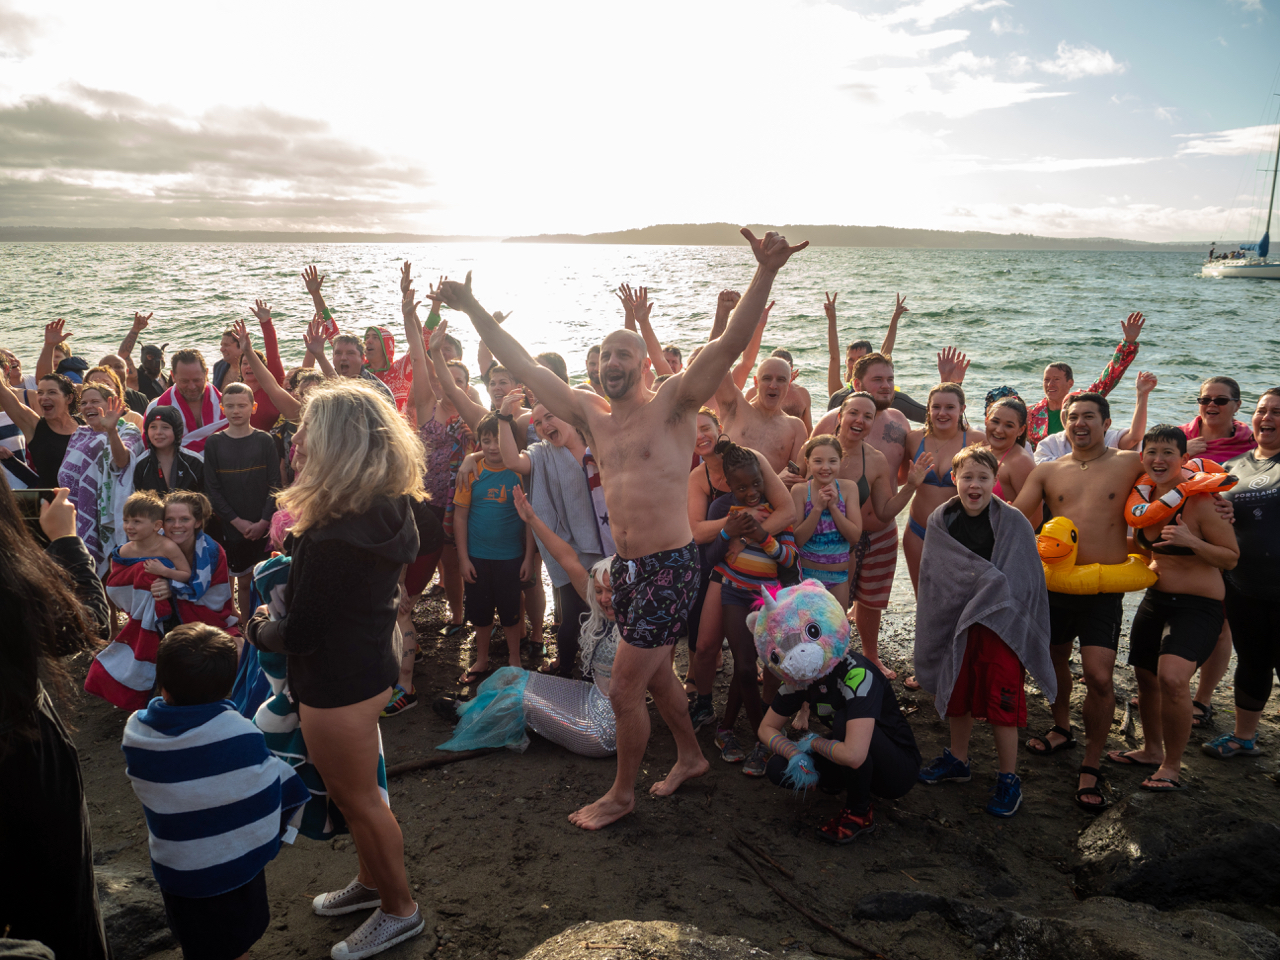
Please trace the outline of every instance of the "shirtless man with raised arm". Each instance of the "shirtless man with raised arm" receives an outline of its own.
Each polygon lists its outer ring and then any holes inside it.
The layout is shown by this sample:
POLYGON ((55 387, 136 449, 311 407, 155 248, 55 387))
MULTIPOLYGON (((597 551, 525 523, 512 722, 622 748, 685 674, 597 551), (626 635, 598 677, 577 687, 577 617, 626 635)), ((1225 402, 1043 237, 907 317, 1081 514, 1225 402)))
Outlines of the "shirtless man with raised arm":
POLYGON ((800 462, 808 433, 802 420, 785 412, 782 406, 790 388, 791 367, 784 359, 771 357, 760 362, 755 379, 756 395, 749 401, 728 375, 723 379, 715 395, 722 421, 722 430, 739 445, 760 451, 789 488, 803 478, 788 469, 788 461, 800 462))
MULTIPOLYGON (((1062 409, 1072 453, 1058 460, 1036 465, 1014 503, 1033 525, 1040 524, 1042 502, 1056 515, 1072 520, 1078 533, 1077 565, 1123 563, 1128 554, 1124 505, 1143 468, 1138 454, 1106 447, 1105 433, 1110 424, 1109 403, 1098 393, 1085 393, 1067 401, 1062 409)), ((1076 745, 1070 729, 1070 696, 1073 684, 1069 668, 1072 640, 1079 639, 1086 694, 1082 712, 1086 743, 1084 763, 1080 768, 1076 804, 1098 812, 1109 805, 1097 785, 1098 768, 1115 713, 1113 673, 1123 616, 1121 593, 1073 595, 1049 591, 1051 650, 1059 689, 1052 707, 1054 726, 1048 733, 1030 738, 1025 746, 1034 754, 1047 755, 1076 745)))
POLYGON ((765 306, 776 273, 805 243, 789 247, 784 237, 772 232, 759 239, 743 228, 759 267, 721 336, 707 344, 687 366, 652 391, 643 386, 644 343, 638 332, 613 330, 603 341, 599 373, 608 400, 564 384, 551 372, 537 365, 527 351, 492 319, 477 302, 468 285, 446 281, 442 290, 446 305, 465 311, 499 360, 535 391, 538 398, 554 415, 583 431, 599 464, 617 552, 611 572, 614 608, 621 638, 610 685, 610 698, 617 720, 618 764, 614 784, 602 798, 570 815, 571 822, 584 829, 599 829, 633 811, 636 780, 651 729, 644 696, 647 688, 676 740, 678 760, 665 779, 651 786, 651 794, 670 795, 686 780, 704 774, 709 767, 696 741, 683 688, 671 670, 668 646, 687 633, 687 621, 696 596, 699 562, 686 512, 671 507, 686 500, 688 469, 693 454, 697 411, 711 396, 746 345, 765 306))

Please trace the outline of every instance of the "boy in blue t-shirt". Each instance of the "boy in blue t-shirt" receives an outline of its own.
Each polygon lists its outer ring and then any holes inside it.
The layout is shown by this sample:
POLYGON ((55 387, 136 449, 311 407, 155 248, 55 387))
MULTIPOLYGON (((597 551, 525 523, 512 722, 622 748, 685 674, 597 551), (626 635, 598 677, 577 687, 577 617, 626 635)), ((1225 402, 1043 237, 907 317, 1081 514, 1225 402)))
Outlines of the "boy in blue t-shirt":
POLYGON ((476 473, 460 481, 454 496, 454 532, 460 568, 464 581, 464 603, 466 619, 475 629, 476 661, 458 680, 465 685, 476 683, 488 670, 489 648, 495 609, 507 641, 510 665, 520 667, 520 611, 521 583, 527 580, 532 564, 532 542, 514 506, 513 491, 520 483, 519 475, 503 466, 498 434, 501 423, 497 416, 490 413, 479 422, 475 432, 483 454, 476 473))

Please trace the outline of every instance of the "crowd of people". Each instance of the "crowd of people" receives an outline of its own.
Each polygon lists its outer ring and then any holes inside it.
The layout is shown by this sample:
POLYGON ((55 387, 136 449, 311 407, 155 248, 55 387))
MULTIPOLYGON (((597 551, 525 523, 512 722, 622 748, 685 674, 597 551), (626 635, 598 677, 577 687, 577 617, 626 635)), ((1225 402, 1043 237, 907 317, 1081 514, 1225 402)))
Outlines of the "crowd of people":
POLYGON ((401 829, 387 805, 379 723, 417 705, 415 604, 434 581, 447 609, 437 642, 474 640, 458 684, 472 694, 432 703, 457 729, 446 749, 524 741, 526 727, 586 756, 616 755, 614 781, 599 799, 568 815, 573 826, 595 831, 631 813, 654 704, 675 742, 677 761, 649 792, 667 796, 711 768, 697 731, 712 725, 718 758, 757 778, 845 794, 819 835, 841 845, 876 827, 872 798, 897 799, 916 786, 972 779, 969 749, 975 720, 991 725, 999 759, 987 812, 1009 818, 1021 808, 1017 730, 1027 725, 1027 673, 1050 704, 1054 725, 1023 745, 1036 758, 1080 747, 1071 713, 1073 641, 1083 670, 1083 761, 1071 789, 1080 808, 1095 814, 1110 806, 1101 764, 1141 768, 1144 791, 1184 790, 1181 760, 1195 729, 1214 726, 1214 693, 1236 651, 1234 727, 1201 745, 1215 759, 1258 754, 1257 728, 1280 664, 1280 387, 1264 391, 1246 423, 1237 381, 1207 370, 1193 421, 1146 425, 1155 374, 1137 373, 1131 422, 1113 426, 1110 399, 1136 358, 1145 317, 1130 313, 1107 368, 1081 389, 1068 362, 1050 362, 1034 395, 993 382, 970 411, 967 356, 952 346, 938 352, 938 382, 921 402, 896 389, 892 354, 908 306, 899 296, 878 350, 868 338, 840 347, 836 295, 828 295, 828 409, 817 409, 787 349, 760 359, 776 276, 806 244, 744 231, 757 267, 745 291, 720 291, 706 341, 688 348, 658 339, 646 288, 618 288, 625 323, 587 351, 586 379, 575 384, 560 353, 529 354, 465 282, 442 278, 422 295, 406 261, 399 282, 404 348, 385 326, 349 327, 328 308, 317 268, 301 273, 313 310, 301 366, 286 370, 268 303, 254 303, 262 350, 243 320, 228 326, 212 368, 199 350, 146 344, 131 358, 153 315, 137 313, 118 351, 93 366, 74 353, 64 321, 49 322, 32 376, 10 349, 0 353, 0 601, 21 628, 0 651, 0 752, 6 820, 45 826, 5 841, 5 861, 52 864, 4 902, 0 923, 67 956, 106 956, 75 749, 55 710, 69 654, 93 651, 84 688, 132 714, 125 732, 126 769, 146 813, 153 863, 173 929, 187 957, 241 957, 268 924, 263 872, 283 840, 350 830, 359 856, 358 876, 313 903, 319 916, 372 911, 332 956, 367 957, 423 931, 423 915, 407 883, 401 829), (1143 737, 1140 749, 1107 752, 1125 590, 1146 589, 1128 636, 1143 737), (880 630, 898 566, 899 542, 917 604, 914 676, 899 678, 879 651, 880 630), (951 727, 950 747, 925 762, 893 683, 928 692, 951 727), (761 607, 784 597, 799 620, 763 657, 761 607), (473 371, 441 310, 470 322, 481 340, 473 371), (554 654, 544 641, 544 571, 553 588, 554 654), (725 703, 715 703, 715 677, 727 650, 733 666, 725 703), (43 922, 36 901, 61 905, 57 924, 43 922), (678 641, 690 649, 686 676, 674 669, 678 641), (822 676, 797 669, 821 647, 822 676), (57 855, 21 846, 56 835, 57 855))

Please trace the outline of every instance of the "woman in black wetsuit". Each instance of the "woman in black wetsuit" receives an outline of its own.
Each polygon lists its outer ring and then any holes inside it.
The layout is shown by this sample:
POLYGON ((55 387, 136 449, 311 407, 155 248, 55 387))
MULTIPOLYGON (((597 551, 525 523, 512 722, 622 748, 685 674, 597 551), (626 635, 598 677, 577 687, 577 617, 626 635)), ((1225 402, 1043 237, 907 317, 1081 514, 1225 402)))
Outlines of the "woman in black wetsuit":
POLYGON ((44 376, 38 381, 36 395, 40 411, 31 410, 0 377, 0 407, 22 431, 27 445, 29 464, 38 476, 37 486, 41 488, 54 488, 58 486, 58 475, 71 436, 81 425, 77 418, 78 404, 76 386, 65 376, 57 373, 44 376))
POLYGON ((1217 758, 1262 754, 1257 742, 1259 721, 1272 689, 1272 675, 1280 672, 1280 388, 1270 388, 1260 397, 1251 421, 1258 447, 1225 463, 1226 470, 1240 479, 1236 487, 1222 495, 1235 507, 1234 527, 1240 552, 1237 566, 1225 574, 1226 595, 1225 604, 1237 659, 1234 686, 1236 714, 1234 730, 1203 745, 1204 753, 1217 758))

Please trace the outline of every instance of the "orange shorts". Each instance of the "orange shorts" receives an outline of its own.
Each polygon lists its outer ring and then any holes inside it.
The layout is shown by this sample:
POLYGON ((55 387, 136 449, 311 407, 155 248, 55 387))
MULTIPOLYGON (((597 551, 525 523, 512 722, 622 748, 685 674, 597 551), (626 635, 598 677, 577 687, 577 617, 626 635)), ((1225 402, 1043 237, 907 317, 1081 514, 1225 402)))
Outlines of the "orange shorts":
POLYGON ((976 719, 987 720, 991 725, 1026 727, 1025 669, 1017 657, 998 635, 982 624, 974 624, 969 630, 963 662, 951 693, 946 712, 948 717, 970 714, 976 719))

